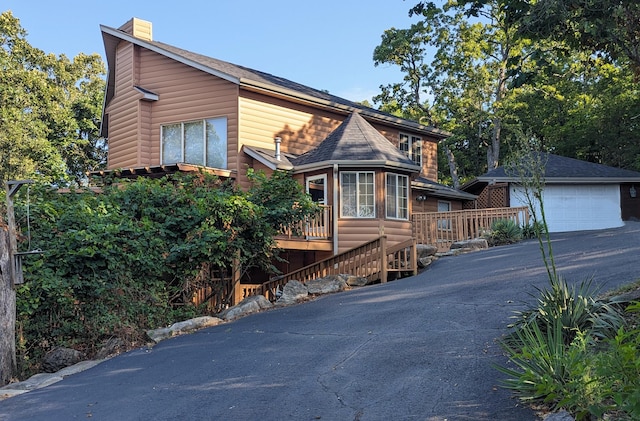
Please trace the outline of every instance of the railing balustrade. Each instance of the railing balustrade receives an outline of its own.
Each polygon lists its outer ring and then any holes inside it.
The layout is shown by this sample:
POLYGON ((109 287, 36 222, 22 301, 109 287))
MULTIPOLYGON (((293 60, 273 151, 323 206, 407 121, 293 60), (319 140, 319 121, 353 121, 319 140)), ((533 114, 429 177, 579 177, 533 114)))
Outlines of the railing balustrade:
POLYGON ((332 217, 331 206, 320 205, 319 213, 312 215, 305 220, 293 225, 282 226, 280 230, 280 236, 283 236, 289 239, 295 238, 316 239, 327 239, 331 238, 332 217))
POLYGON ((520 226, 527 225, 529 221, 529 211, 527 207, 516 207, 512 208, 494 208, 470 210, 426 213, 412 213, 413 236, 419 244, 431 244, 437 246, 439 251, 447 251, 454 242, 481 237, 486 232, 490 230, 494 221, 504 219, 512 220, 520 226))

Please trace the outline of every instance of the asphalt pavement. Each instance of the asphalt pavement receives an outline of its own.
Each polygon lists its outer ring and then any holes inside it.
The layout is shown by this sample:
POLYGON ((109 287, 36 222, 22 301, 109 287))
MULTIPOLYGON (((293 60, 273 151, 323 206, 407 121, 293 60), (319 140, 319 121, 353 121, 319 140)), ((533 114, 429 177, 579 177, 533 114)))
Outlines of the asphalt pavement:
MULTIPOLYGON (((499 386, 503 375, 493 367, 508 362, 494 340, 504 334, 513 312, 534 301, 535 288, 548 284, 537 241, 531 239, 519 243, 441 259, 417 276, 329 295, 302 304, 270 310, 159 343, 151 349, 141 348, 118 356, 47 387, 0 401, 0 420, 316 420, 431 420, 538 420, 536 414, 499 386)), ((637 263, 640 255, 640 222, 629 222, 623 228, 599 231, 554 234, 552 245, 560 273, 573 283, 591 277, 606 290, 640 279, 637 263)))

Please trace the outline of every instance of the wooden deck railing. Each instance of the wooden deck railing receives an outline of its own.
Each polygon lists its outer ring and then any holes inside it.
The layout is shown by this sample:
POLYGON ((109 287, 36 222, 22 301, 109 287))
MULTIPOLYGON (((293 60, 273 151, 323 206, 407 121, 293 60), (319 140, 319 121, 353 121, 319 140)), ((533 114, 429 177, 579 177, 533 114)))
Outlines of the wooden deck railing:
POLYGON ((282 226, 279 234, 289 239, 294 238, 300 238, 327 239, 331 238, 331 226, 332 228, 331 210, 331 206, 320 205, 320 209, 317 214, 311 216, 304 221, 301 221, 293 226, 282 226))
POLYGON ((291 280, 297 280, 301 282, 305 282, 330 275, 347 274, 367 278, 372 282, 376 281, 387 282, 389 272, 406 272, 417 273, 416 253, 415 240, 411 239, 387 248, 386 241, 386 236, 379 238, 347 251, 323 260, 282 276, 277 277, 263 284, 261 290, 255 289, 255 293, 261 293, 271 301, 276 301, 276 290, 283 287, 291 280))
POLYGON ((527 207, 518 207, 514 208, 496 208, 456 211, 425 213, 416 213, 412 214, 413 235, 419 244, 431 244, 437 246, 440 251, 447 251, 453 242, 465 240, 479 237, 491 228, 492 223, 497 220, 505 219, 514 220, 520 227, 529 223, 529 212, 527 207))

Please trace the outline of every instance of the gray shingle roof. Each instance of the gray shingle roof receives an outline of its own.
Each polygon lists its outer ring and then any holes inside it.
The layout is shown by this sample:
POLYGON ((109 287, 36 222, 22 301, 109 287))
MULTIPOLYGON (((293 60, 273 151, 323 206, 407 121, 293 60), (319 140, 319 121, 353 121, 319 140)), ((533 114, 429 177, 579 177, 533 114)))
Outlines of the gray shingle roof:
POLYGON ((477 199, 477 196, 436 182, 423 177, 419 177, 412 181, 412 187, 425 191, 436 197, 447 198, 452 199, 473 200, 477 199))
POLYGON ((371 125, 359 113, 355 112, 349 116, 315 148, 298 157, 291 160, 295 167, 324 163, 328 164, 338 162, 356 161, 360 164, 371 163, 378 165, 384 163, 402 167, 416 172, 421 169, 402 153, 386 138, 371 125))
MULTIPOLYGON (((603 182, 640 181, 640 172, 628 170, 556 155, 548 153, 541 153, 541 162, 545 163, 545 172, 544 177, 546 182, 603 182)), ((503 165, 478 177, 478 181, 511 181, 518 177, 507 173, 503 165)))
MULTIPOLYGON (((137 38, 121 30, 101 25, 107 58, 111 66, 115 61, 115 50, 118 40, 125 40, 178 60, 194 67, 242 85, 258 87, 322 103, 328 106, 338 108, 348 112, 358 110, 370 117, 396 125, 400 125, 442 140, 451 135, 444 131, 433 127, 427 126, 386 113, 328 93, 323 91, 306 86, 281 77, 189 51, 158 41, 149 41, 137 38)), ((113 76, 110 71, 107 89, 107 102, 113 94, 113 76)))

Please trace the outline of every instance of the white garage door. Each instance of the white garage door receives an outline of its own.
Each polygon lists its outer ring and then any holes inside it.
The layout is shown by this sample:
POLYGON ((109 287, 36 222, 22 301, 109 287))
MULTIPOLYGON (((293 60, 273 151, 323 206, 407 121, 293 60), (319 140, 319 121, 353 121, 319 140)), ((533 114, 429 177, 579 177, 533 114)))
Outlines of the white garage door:
MULTIPOLYGON (((543 195, 546 217, 550 232, 560 232, 586 230, 593 230, 617 227, 623 226, 620 205, 620 194, 619 185, 550 185, 545 187, 543 195)), ((511 195, 511 206, 527 206, 520 188, 512 186, 511 195)))

